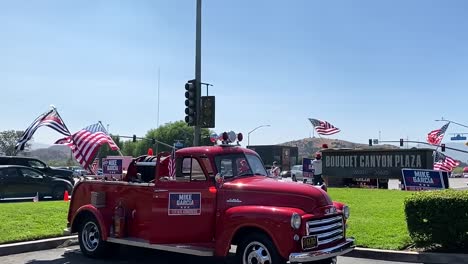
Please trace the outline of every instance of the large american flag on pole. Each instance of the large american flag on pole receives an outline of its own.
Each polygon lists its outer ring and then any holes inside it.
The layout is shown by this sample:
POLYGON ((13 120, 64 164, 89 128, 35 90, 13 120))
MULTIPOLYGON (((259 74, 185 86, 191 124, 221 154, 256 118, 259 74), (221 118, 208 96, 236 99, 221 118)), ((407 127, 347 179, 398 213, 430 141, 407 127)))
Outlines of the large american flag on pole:
POLYGON ((169 175, 167 175, 171 178, 175 178, 176 174, 176 165, 175 152, 175 148, 173 148, 169 159, 168 165, 168 169, 169 175))
POLYGON ((439 145, 441 142, 450 123, 449 121, 448 123, 447 123, 439 129, 434 130, 428 133, 427 138, 427 142, 432 145, 439 145))
POLYGON ((99 150, 100 146, 107 143, 112 150, 119 150, 119 148, 108 134, 102 124, 99 121, 98 123, 88 126, 70 136, 58 140, 55 144, 61 144, 66 145, 70 147, 76 160, 85 168, 89 168, 89 166, 93 160, 96 153, 99 150))
POLYGON ((435 152, 434 165, 434 170, 437 170, 451 172, 452 170, 460 165, 460 162, 456 160, 437 151, 435 152))
POLYGON ((340 129, 330 124, 329 122, 316 119, 309 118, 309 120, 319 135, 331 135, 340 132, 340 129))
POLYGON ((28 127, 20 138, 17 142, 15 149, 24 150, 26 144, 33 136, 36 131, 39 127, 44 126, 49 127, 62 134, 66 136, 72 135, 71 134, 58 113, 54 106, 52 109, 42 114, 34 120, 32 124, 28 127))

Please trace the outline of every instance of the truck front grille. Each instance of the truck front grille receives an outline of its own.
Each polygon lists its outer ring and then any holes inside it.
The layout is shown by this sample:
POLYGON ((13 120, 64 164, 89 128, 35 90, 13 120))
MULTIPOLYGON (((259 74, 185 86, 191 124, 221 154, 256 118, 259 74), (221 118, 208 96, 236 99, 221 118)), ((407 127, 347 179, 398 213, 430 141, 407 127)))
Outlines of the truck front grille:
POLYGON ((327 244, 341 239, 344 237, 343 223, 343 219, 341 215, 334 215, 336 216, 331 216, 323 219, 313 220, 306 222, 307 235, 313 235, 317 236, 318 244, 319 245, 327 244))

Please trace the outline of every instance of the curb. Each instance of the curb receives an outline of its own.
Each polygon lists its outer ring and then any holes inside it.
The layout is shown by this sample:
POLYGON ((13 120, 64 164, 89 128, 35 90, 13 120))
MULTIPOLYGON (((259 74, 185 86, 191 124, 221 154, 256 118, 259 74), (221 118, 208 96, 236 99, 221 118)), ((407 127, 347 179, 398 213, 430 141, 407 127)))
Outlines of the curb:
POLYGON ((405 251, 383 250, 377 249, 361 248, 357 247, 353 250, 344 256, 350 257, 370 259, 381 260, 385 261, 408 262, 413 263, 436 264, 451 264, 455 263, 459 264, 468 263, 468 254, 442 253, 421 252, 405 251))
MULTIPOLYGON (((438 253, 422 252, 402 251, 386 250, 363 248, 356 247, 355 249, 344 256, 349 257, 390 261, 415 263, 434 264, 450 264, 455 263, 459 264, 468 263, 468 254, 438 253)), ((43 250, 66 247, 71 246, 78 245, 78 239, 76 235, 68 236, 32 241, 22 242, 0 245, 0 256, 43 250)))
POLYGON ((0 256, 23 253, 27 252, 43 250, 70 246, 78 244, 78 239, 76 235, 72 236, 68 236, 53 238, 39 240, 22 242, 7 244, 0 245, 0 256))

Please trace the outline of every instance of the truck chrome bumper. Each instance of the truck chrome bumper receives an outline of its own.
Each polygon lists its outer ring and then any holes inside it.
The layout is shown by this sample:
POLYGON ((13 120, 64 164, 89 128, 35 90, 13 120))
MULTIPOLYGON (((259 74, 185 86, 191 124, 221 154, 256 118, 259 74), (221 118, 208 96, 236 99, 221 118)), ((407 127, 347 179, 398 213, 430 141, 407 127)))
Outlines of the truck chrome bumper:
POLYGON ((347 238, 346 241, 336 246, 329 248, 313 251, 297 253, 291 253, 289 256, 289 261, 292 263, 305 262, 309 262, 321 260, 334 257, 345 254, 353 250, 355 246, 354 245, 354 238, 347 238))

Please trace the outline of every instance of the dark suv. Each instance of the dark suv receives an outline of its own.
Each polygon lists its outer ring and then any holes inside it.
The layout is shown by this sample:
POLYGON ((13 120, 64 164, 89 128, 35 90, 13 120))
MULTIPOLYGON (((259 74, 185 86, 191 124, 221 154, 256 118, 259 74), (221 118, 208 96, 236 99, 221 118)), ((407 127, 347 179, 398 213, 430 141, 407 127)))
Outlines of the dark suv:
POLYGON ((66 180, 74 187, 73 171, 71 170, 52 168, 40 160, 35 158, 26 157, 12 156, 0 156, 0 165, 16 165, 30 167, 39 170, 47 176, 54 177, 66 180))

